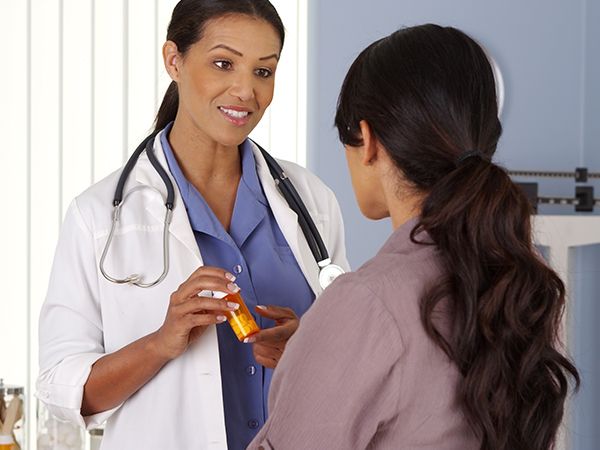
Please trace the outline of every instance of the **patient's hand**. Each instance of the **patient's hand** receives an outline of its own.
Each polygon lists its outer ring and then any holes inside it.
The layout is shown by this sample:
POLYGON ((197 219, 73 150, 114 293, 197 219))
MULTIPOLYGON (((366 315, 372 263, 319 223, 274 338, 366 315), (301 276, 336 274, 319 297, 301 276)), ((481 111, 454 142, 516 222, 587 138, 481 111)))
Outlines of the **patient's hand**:
POLYGON ((285 348, 287 342, 297 329, 299 324, 299 319, 293 310, 289 308, 270 305, 268 306, 259 306, 255 309, 257 313, 264 317, 275 321, 276 326, 261 331, 249 338, 247 342, 253 342, 253 351, 256 361, 263 366, 270 368, 275 368, 281 357, 285 348))

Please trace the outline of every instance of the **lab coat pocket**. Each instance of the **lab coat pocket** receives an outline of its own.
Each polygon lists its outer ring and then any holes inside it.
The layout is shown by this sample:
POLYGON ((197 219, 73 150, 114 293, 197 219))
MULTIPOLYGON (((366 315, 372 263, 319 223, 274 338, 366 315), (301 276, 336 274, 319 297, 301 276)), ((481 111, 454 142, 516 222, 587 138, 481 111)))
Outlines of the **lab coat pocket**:
MULTIPOLYGON (((163 282, 151 288, 142 288, 129 284, 117 284, 107 281, 103 277, 99 278, 101 297, 101 307, 106 351, 117 349, 154 331, 162 325, 168 306, 170 294, 174 290, 168 276, 163 282)), ((133 274, 139 274, 144 282, 151 282, 158 278, 163 270, 162 226, 138 226, 132 225, 122 229, 114 236, 105 261, 104 267, 108 274, 116 278, 125 278, 133 274)), ((106 239, 100 239, 103 247, 106 239)))

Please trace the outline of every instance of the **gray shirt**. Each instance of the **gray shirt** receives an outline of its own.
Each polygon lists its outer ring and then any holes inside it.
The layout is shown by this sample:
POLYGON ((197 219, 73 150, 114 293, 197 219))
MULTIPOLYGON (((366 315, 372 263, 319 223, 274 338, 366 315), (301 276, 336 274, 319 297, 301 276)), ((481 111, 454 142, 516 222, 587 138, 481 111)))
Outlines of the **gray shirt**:
MULTIPOLYGON (((427 288, 440 279, 442 272, 435 246, 414 244, 410 239, 410 232, 417 222, 413 219, 397 229, 374 258, 362 266, 358 271, 341 276, 324 292, 302 319, 298 330, 288 344, 273 378, 269 400, 270 418, 248 449, 302 450, 399 449, 478 450, 480 442, 470 429, 457 402, 457 384, 460 376, 456 367, 445 354, 427 335, 420 319, 420 300, 427 288)), ((437 323, 446 333, 449 316, 441 310, 437 311, 437 323)), ((425 233, 418 235, 418 240, 429 240, 425 233)))

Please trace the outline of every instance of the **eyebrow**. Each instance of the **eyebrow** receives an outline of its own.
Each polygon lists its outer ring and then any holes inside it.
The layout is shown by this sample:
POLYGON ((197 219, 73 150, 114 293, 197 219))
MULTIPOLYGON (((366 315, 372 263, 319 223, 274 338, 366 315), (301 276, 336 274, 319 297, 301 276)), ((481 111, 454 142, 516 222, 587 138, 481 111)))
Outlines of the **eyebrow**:
MULTIPOLYGON (((219 44, 210 49, 210 51, 220 48, 227 50, 241 57, 245 56, 240 52, 224 44, 219 44)), ((263 57, 260 57, 259 60, 264 61, 262 60, 267 60, 273 58, 279 61, 279 57, 276 53, 263 57)))

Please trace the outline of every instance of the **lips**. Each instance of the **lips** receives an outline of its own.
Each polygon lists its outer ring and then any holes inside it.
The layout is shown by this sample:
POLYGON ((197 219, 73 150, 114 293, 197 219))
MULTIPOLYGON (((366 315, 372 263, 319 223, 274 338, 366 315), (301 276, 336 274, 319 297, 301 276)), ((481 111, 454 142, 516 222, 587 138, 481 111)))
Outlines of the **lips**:
POLYGON ((249 118, 252 112, 244 108, 233 106, 221 106, 217 107, 226 120, 237 126, 244 126, 249 122, 249 118))

